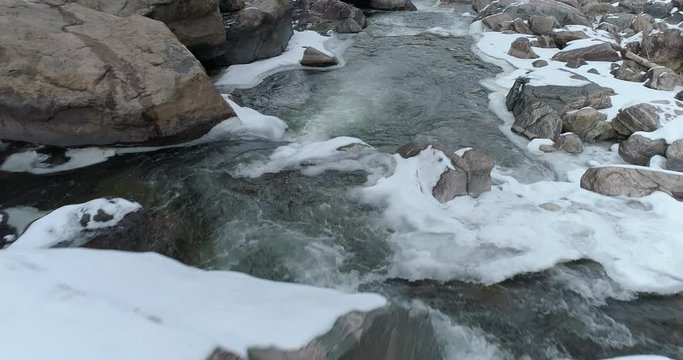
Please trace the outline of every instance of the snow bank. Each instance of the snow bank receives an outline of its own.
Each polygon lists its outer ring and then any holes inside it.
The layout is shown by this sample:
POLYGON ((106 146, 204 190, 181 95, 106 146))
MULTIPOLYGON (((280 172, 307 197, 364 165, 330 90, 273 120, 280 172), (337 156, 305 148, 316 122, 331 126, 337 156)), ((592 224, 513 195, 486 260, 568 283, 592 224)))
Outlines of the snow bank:
POLYGON ((332 290, 258 279, 241 273, 199 270, 153 253, 133 253, 80 249, 51 249, 26 252, 0 252, 0 293, 4 295, 0 315, 3 332, 0 338, 0 358, 13 360, 44 359, 84 360, 157 359, 172 360, 205 359, 214 348, 219 346, 244 356, 248 347, 263 347, 274 346, 285 349, 299 348, 330 329, 338 317, 353 311, 368 311, 384 306, 386 302, 381 296, 372 294, 347 294, 332 290))
POLYGON ((581 189, 577 183, 561 182, 542 182, 526 185, 493 170, 494 188, 476 199, 464 196, 441 205, 434 199, 422 176, 429 173, 440 173, 444 165, 431 154, 404 159, 395 154, 396 167, 393 175, 379 180, 375 185, 357 190, 361 200, 385 208, 384 215, 393 233, 389 240, 395 252, 388 275, 415 280, 424 279, 476 281, 491 285, 521 273, 542 271, 562 262, 586 258, 601 263, 610 277, 630 291, 675 293, 683 290, 683 265, 678 254, 683 253, 683 224, 680 220, 683 204, 660 192, 638 199, 607 197, 581 189))
POLYGON ((86 234, 90 231, 114 226, 128 214, 141 208, 140 204, 119 198, 107 199, 102 198, 79 204, 63 206, 33 222, 19 238, 7 248, 7 251, 46 248, 64 244, 75 246, 80 246, 86 234))
POLYGON ((313 47, 322 52, 333 56, 335 55, 326 48, 325 44, 330 38, 309 30, 310 31, 295 31, 290 39, 286 50, 278 56, 261 60, 246 64, 232 65, 218 78, 215 84, 219 86, 224 86, 236 88, 249 88, 258 85, 262 80, 271 75, 280 71, 298 68, 302 68, 299 62, 302 58, 306 47, 313 47))

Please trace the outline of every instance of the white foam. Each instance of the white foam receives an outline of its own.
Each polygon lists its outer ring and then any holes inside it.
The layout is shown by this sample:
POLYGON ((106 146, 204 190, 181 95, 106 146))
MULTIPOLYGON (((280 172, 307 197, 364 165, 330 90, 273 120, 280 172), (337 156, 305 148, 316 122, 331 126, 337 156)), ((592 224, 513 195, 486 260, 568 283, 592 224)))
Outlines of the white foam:
POLYGON ((421 176, 424 166, 440 166, 436 161, 427 162, 419 156, 405 160, 396 155, 397 166, 393 175, 381 179, 373 186, 358 190, 362 200, 385 208, 385 220, 394 232, 389 241, 396 251, 388 275, 415 280, 428 278, 440 280, 456 279, 478 281, 487 284, 499 282, 520 273, 541 271, 561 262, 585 258, 601 263, 610 277, 627 289, 634 291, 673 293, 683 290, 683 264, 676 259, 683 249, 683 223, 677 220, 683 210, 683 204, 660 192, 638 199, 607 197, 581 189, 577 183, 543 182, 527 185, 494 171, 494 182, 498 185, 478 198, 459 197, 445 204, 436 202, 421 176), (550 202, 559 206, 557 211, 546 210, 538 205, 550 202))
POLYGON ((539 148, 544 145, 550 146, 554 146, 554 141, 550 139, 537 138, 530 141, 527 146, 527 150, 531 153, 535 155, 543 155, 546 153, 539 148))
POLYGON ((77 249, 50 249, 27 252, 0 251, 0 293, 4 294, 0 319, 4 332, 0 338, 0 357, 13 360, 52 359, 77 360, 162 359, 169 360, 206 359, 214 348, 221 347, 245 358, 247 348, 274 346, 283 349, 297 349, 330 330, 338 317, 353 311, 368 311, 385 306, 386 300, 380 296, 372 294, 348 294, 337 291, 294 284, 269 281, 234 272, 199 270, 153 253, 129 253, 113 251, 77 249))
POLYGON ((228 135, 244 138, 259 138, 277 141, 285 139, 285 132, 288 126, 284 121, 276 117, 262 114, 257 111, 247 107, 243 107, 230 100, 228 95, 223 95, 225 99, 234 110, 238 118, 222 122, 210 130, 210 132, 203 136, 199 141, 207 141, 224 138, 228 135))
POLYGON ((79 246, 84 232, 111 227, 120 222, 128 214, 138 210, 142 207, 137 203, 118 198, 111 199, 96 199, 85 203, 63 206, 53 211, 32 223, 6 251, 16 251, 51 247, 57 245, 66 243, 71 246, 79 246), (96 221, 95 218, 100 210, 111 217, 105 220, 96 221), (82 225, 81 221, 85 216, 87 221, 82 225))

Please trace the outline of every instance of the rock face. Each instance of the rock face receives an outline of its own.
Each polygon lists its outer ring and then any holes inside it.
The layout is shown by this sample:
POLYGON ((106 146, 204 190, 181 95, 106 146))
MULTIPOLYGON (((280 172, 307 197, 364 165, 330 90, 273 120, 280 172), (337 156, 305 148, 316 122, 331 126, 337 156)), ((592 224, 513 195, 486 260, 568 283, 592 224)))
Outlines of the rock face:
POLYGON ((539 57, 532 49, 528 38, 520 37, 513 41, 511 44, 508 54, 515 57, 523 59, 531 59, 539 57))
POLYGON ((363 8, 367 8, 379 10, 398 11, 413 11, 417 9, 413 3, 409 0, 349 0, 348 2, 356 6, 363 8))
POLYGON ((585 142, 592 143, 613 138, 616 134, 611 124, 607 121, 607 115, 604 114, 591 107, 586 107, 573 112, 569 113, 564 116, 563 123, 563 131, 575 133, 585 142))
POLYGON ((448 169, 443 173, 432 191, 433 196, 439 201, 443 203, 451 200, 457 196, 469 195, 473 197, 478 197, 481 193, 491 190, 491 178, 490 174, 494 166, 494 161, 490 156, 477 149, 470 149, 465 152, 462 157, 452 152, 442 145, 433 145, 414 143, 409 143, 399 148, 396 152, 403 158, 410 158, 415 156, 430 146, 433 148, 442 152, 449 158, 453 166, 453 169, 448 169))
POLYGON ((667 147, 664 139, 653 140, 637 134, 633 134, 626 140, 619 144, 619 155, 626 161, 632 164, 644 166, 648 165, 652 156, 659 155, 664 155, 667 147))
POLYGON ((675 71, 680 75, 683 75, 683 35, 679 30, 673 29, 665 29, 644 37, 641 44, 641 50, 640 55, 656 63, 667 67, 675 71))
POLYGON ((624 109, 620 109, 616 117, 612 122, 614 128, 620 135, 628 136, 635 132, 641 131, 650 132, 656 130, 660 126, 658 113, 656 107, 650 104, 642 103, 624 109))
POLYGON ((677 86, 683 84, 683 79, 677 74, 672 70, 668 68, 660 66, 661 67, 655 67, 648 70, 645 77, 646 79, 645 86, 653 89, 669 91, 673 90, 677 86))
POLYGON ((334 57, 326 54, 312 47, 307 47, 300 62, 300 64, 304 66, 317 67, 327 67, 337 65, 338 63, 337 59, 334 57))
POLYGON ((340 33, 354 33, 361 32, 367 25, 367 19, 361 10, 351 5, 339 0, 295 0, 294 20, 300 30, 310 29, 324 33, 330 30, 340 33))
POLYGON ((206 66, 212 67, 226 65, 224 60, 226 40, 217 0, 166 0, 162 1, 154 0, 67 0, 63 2, 76 2, 86 7, 118 16, 126 17, 133 15, 142 15, 165 23, 178 39, 182 43, 206 66))
POLYGON ((667 169, 675 171, 683 172, 683 138, 675 141, 670 145, 668 147, 666 152, 667 162, 667 169))
POLYGON ((616 196, 642 197, 650 194, 655 191, 662 191, 678 199, 683 198, 683 174, 677 174, 669 172, 657 171, 646 168, 602 167, 588 169, 581 178, 581 188, 605 195, 616 196))
POLYGON ((622 60, 620 55, 609 43, 602 43, 587 47, 557 52, 552 58, 552 60, 567 62, 573 60, 596 61, 607 61, 612 62, 622 60))
POLYGON ((225 56, 228 64, 237 64, 248 63, 260 59, 279 55, 286 49, 288 42, 293 33, 292 25, 293 3, 288 0, 247 0, 244 8, 238 11, 223 14, 227 43, 225 56))
POLYGON ((612 106, 609 96, 615 94, 612 89, 604 88, 592 83, 582 86, 531 86, 526 84, 527 79, 519 77, 506 97, 506 107, 515 115, 515 121, 512 126, 513 131, 530 139, 541 138, 556 139, 562 131, 563 123, 561 116, 569 111, 589 107, 596 109, 602 109, 612 106))
POLYGON ((13 6, 0 6, 0 43, 0 135, 3 139, 62 146, 175 141, 203 134, 216 124, 235 115, 212 85, 200 64, 192 55, 162 23, 139 16, 116 17, 75 4, 55 6, 30 3, 18 0, 5 0, 13 6))

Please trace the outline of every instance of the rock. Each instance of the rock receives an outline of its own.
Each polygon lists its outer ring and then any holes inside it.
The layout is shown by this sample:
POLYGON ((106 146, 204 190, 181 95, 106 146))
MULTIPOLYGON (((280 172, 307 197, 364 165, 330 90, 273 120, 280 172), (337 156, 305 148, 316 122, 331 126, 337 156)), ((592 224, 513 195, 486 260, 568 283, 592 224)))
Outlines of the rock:
POLYGON ((531 46, 533 47, 548 48, 555 48, 557 47, 554 41, 551 37, 544 35, 540 35, 542 36, 538 36, 535 40, 531 41, 531 46))
POLYGON ((508 52, 509 55, 519 58, 524 59, 531 59, 540 57, 531 49, 530 42, 528 38, 520 37, 513 41, 508 52))
POLYGON ((317 67, 326 67, 333 66, 338 64, 338 60, 334 57, 326 54, 312 47, 307 47, 300 62, 300 64, 304 66, 317 67))
POLYGON ((612 14, 602 17, 601 21, 615 26, 618 32, 620 32, 630 27, 633 21, 636 17, 636 15, 625 13, 620 13, 616 14, 612 14))
POLYGON ((674 6, 669 2, 668 4, 660 2, 646 2, 643 7, 643 13, 658 19, 663 19, 671 15, 671 11, 674 6))
POLYGON ((532 63, 532 65, 533 67, 538 68, 543 67, 548 65, 548 62, 545 60, 537 60, 532 63))
POLYGON ((516 18, 512 23, 512 28, 513 28, 515 32, 522 34, 532 34, 532 33, 529 27, 526 23, 525 21, 520 18, 516 18))
POLYGON ((561 210, 561 207, 559 205, 552 203, 547 202, 549 203, 544 203, 539 205, 539 207, 549 211, 557 211, 561 210))
POLYGON ((637 134, 633 134, 627 139, 619 144, 619 154, 626 162, 637 165, 646 166, 648 165, 651 157, 655 155, 664 155, 667 147, 664 139, 653 140, 637 134))
POLYGON ((534 15, 529 17, 529 25, 530 29, 534 34, 539 35, 552 35, 554 28, 560 27, 558 22, 556 18, 552 16, 542 16, 534 15))
POLYGON ((601 44, 592 45, 587 47, 569 50, 560 51, 553 56, 551 60, 567 62, 573 60, 596 61, 606 61, 613 62, 621 60, 621 56, 619 52, 613 48, 611 44, 607 43, 599 43, 601 44))
POLYGON ((601 15, 618 13, 623 12, 623 9, 613 6, 609 3, 596 2, 592 2, 581 7, 581 11, 586 15, 590 17, 595 17, 601 15))
POLYGON ((397 149, 396 152, 398 154, 403 158, 410 158, 415 156, 425 149, 429 146, 428 144, 416 143, 409 143, 402 146, 397 149))
POLYGON ((683 172, 683 140, 679 139, 670 144, 666 150, 667 166, 668 170, 683 172))
POLYGON ((217 67, 226 65, 224 57, 226 42, 224 30, 217 0, 167 0, 161 1, 139 0, 67 0, 63 2, 76 2, 86 7, 118 16, 125 17, 136 15, 142 15, 165 23, 178 39, 182 43, 207 67, 217 67))
POLYGON ((479 12, 481 11, 494 1, 496 0, 472 0, 472 4, 471 4, 474 11, 479 12))
POLYGON ((580 25, 591 26, 591 23, 580 10, 558 1, 552 0, 533 0, 535 1, 521 2, 512 6, 507 6, 504 11, 513 18, 521 18, 525 20, 529 20, 531 16, 535 15, 540 16, 550 16, 555 18, 561 26, 572 25, 580 25))
POLYGON ((592 143, 616 137, 616 134, 610 122, 606 122, 608 116, 591 107, 586 107, 576 111, 568 113, 564 116, 562 131, 575 133, 585 142, 592 143))
POLYGON ((673 29, 666 29, 650 34, 642 39, 640 55, 660 65, 665 66, 675 71, 680 75, 683 75, 683 35, 679 30, 673 29))
POLYGON ((467 195, 467 174, 465 170, 457 167, 454 169, 447 169, 440 177, 436 185, 432 190, 432 194, 439 202, 444 203, 449 201, 458 196, 467 195))
POLYGON ((317 338, 301 349, 251 348, 247 350, 248 360, 316 360, 320 359, 333 360, 358 359, 381 360, 440 359, 444 357, 428 313, 424 310, 414 308, 406 309, 393 305, 366 313, 358 312, 353 312, 340 318, 329 332, 317 338))
POLYGON ((683 79, 671 69, 661 66, 655 67, 648 70, 645 76, 646 79, 645 86, 653 89, 660 90, 671 91, 677 86, 683 84, 683 79))
POLYGON ((203 134, 220 121, 233 117, 234 113, 213 86, 200 64, 163 23, 139 16, 116 17, 75 4, 53 6, 14 0, 6 0, 13 5, 0 7, 0 20, 5 30, 0 33, 0 135, 3 139, 62 146, 97 145, 103 144, 180 141, 203 134))
POLYGON ((494 166, 494 160, 487 154, 477 149, 472 149, 465 152, 462 158, 467 165, 467 193, 471 196, 475 198, 485 192, 490 191, 492 182, 491 176, 491 172, 494 166))
POLYGON ((638 14, 642 12, 645 4, 646 4, 648 0, 624 0, 619 2, 619 7, 623 8, 626 12, 632 13, 634 14, 638 14))
POLYGON ((506 100, 506 107, 515 115, 515 121, 512 126, 513 131, 530 139, 539 138, 555 139, 560 135, 563 125, 561 115, 573 110, 580 109, 584 107, 592 107, 596 109, 602 109, 612 106, 609 96, 615 94, 612 89, 604 88, 592 83, 582 86, 557 86, 553 85, 543 86, 528 86, 524 78, 520 77, 507 95, 506 100))
POLYGON ((367 19, 361 10, 351 5, 339 0, 299 0, 295 2, 294 19, 298 26, 298 30, 305 30, 310 29, 324 33, 330 30, 340 33, 354 33, 361 32, 367 25, 367 19))
POLYGON ((288 0, 247 0, 244 8, 238 11, 223 14, 227 43, 225 56, 228 64, 239 64, 248 63, 259 59, 277 56, 285 50, 292 35, 293 3, 288 0))
POLYGON ((567 67, 575 69, 585 65, 588 65, 588 63, 582 59, 571 59, 564 65, 567 67))
POLYGON ((680 100, 678 101, 683 101, 683 90, 679 92, 675 95, 675 99, 680 100))
POLYGON ((417 9, 413 3, 409 0, 349 0, 350 3, 354 5, 362 8, 366 8, 379 10, 398 11, 413 11, 417 9))
POLYGON ((559 149, 555 148, 554 143, 553 145, 547 144, 542 144, 537 148, 541 151, 545 153, 549 153, 554 152, 558 150, 559 149))
POLYGON ((495 31, 500 31, 508 29, 511 24, 512 24, 513 20, 509 15, 500 13, 501 14, 495 14, 482 19, 482 23, 489 28, 495 31))
POLYGON ((597 69, 593 68, 590 69, 586 72, 593 74, 600 75, 600 73, 597 69))
POLYGON ((683 196, 683 174, 678 175, 674 173, 659 171, 641 167, 637 168, 632 168, 612 166, 608 167, 600 167, 588 169, 581 178, 581 188, 604 195, 615 196, 641 197, 646 196, 656 191, 662 191, 679 199, 683 196))
POLYGON ((563 48, 567 46, 567 44, 571 41, 590 38, 584 32, 580 31, 557 31, 552 33, 553 40, 559 48, 563 48))
POLYGON ((17 235, 16 229, 8 224, 9 216, 4 210, 0 210, 0 251, 16 239, 17 235))
POLYGON ((652 16, 645 14, 641 14, 636 16, 629 27, 637 33, 642 31, 644 36, 647 36, 653 29, 654 18, 652 16))
POLYGON ((629 136, 633 133, 639 131, 650 132, 658 129, 660 125, 658 112, 656 107, 647 103, 642 103, 619 110, 617 116, 612 122, 614 129, 620 134, 624 136, 629 136))
POLYGON ((598 24, 596 28, 598 30, 602 30, 607 32, 615 39, 620 39, 619 30, 615 25, 603 22, 603 23, 598 24))
POLYGON ((631 60, 624 60, 622 65, 617 65, 612 69, 610 73, 616 78, 620 80, 635 82, 642 82, 646 80, 646 72, 647 68, 644 67, 631 60))
POLYGON ((221 13, 223 13, 241 10, 243 7, 244 9, 245 4, 243 0, 219 0, 219 8, 221 13))
POLYGON ((569 153, 576 154, 583 152, 584 148, 583 144, 579 136, 573 133, 564 133, 559 136, 555 142, 555 146, 557 149, 565 151, 569 153))

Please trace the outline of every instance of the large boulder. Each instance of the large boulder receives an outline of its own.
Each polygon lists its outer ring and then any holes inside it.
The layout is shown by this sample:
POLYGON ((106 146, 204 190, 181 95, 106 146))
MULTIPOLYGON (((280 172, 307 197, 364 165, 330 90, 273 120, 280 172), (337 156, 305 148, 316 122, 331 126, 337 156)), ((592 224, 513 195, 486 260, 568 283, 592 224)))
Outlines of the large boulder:
MULTIPOLYGON (((591 22, 586 17, 579 9, 555 0, 533 0, 535 1, 516 2, 504 8, 503 12, 509 15, 513 18, 521 18, 524 20, 529 20, 531 16, 551 16, 555 18, 561 26, 577 24, 575 25, 581 25, 590 26, 591 22)), ((488 6, 483 13, 487 16, 500 11, 492 6, 488 6)))
POLYGON ((644 37, 641 43, 641 50, 640 55, 660 65, 665 66, 677 72, 678 74, 683 75, 683 34, 680 30, 674 29, 664 29, 644 37))
POLYGON ((482 23, 489 28, 495 31, 499 31, 506 30, 512 26, 513 20, 509 15, 502 13, 497 13, 499 14, 494 14, 482 19, 482 23))
POLYGON ((259 59, 277 56, 285 50, 293 33, 292 23, 293 15, 293 3, 288 0, 247 0, 244 8, 238 11, 223 14, 227 41, 226 58, 228 64, 239 64, 252 62, 259 59))
POLYGON ((577 134, 584 142, 593 143, 615 137, 616 135, 611 124, 607 121, 607 115, 604 114, 591 107, 586 107, 566 114, 563 119, 563 131, 577 134))
POLYGON ((607 61, 612 62, 621 60, 621 56, 619 52, 613 48, 612 44, 606 43, 601 43, 586 47, 569 50, 560 51, 553 56, 551 60, 567 62, 574 60, 595 61, 607 61))
POLYGON ((530 30, 537 35, 550 35, 553 33, 553 29, 559 27, 559 24, 556 18, 552 16, 544 16, 534 15, 529 17, 529 22, 530 30))
POLYGON ((638 134, 633 134, 626 140, 620 143, 618 151, 619 155, 626 161, 632 164, 644 166, 648 165, 652 156, 658 155, 662 156, 665 154, 667 147, 665 139, 658 139, 654 140, 638 134))
POLYGON ((162 1, 156 0, 65 0, 65 2, 76 2, 87 7, 114 15, 125 17, 133 15, 140 15, 164 22, 182 43, 206 66, 212 67, 225 65, 226 40, 221 15, 219 11, 219 5, 217 0, 166 0, 162 1))
POLYGON ((683 84, 683 78, 669 68, 661 66, 657 66, 659 67, 654 67, 648 70, 645 76, 646 79, 645 86, 653 89, 660 90, 669 91, 674 90, 675 87, 683 84))
POLYGON ((616 132, 624 136, 629 136, 633 133, 639 131, 650 132, 658 129, 660 125, 658 112, 656 106, 646 103, 642 103, 619 110, 617 115, 612 122, 612 124, 616 132))
POLYGON ((530 139, 539 138, 555 139, 560 135, 563 125, 562 116, 568 112, 586 107, 591 107, 595 109, 603 109, 611 106, 610 96, 615 94, 612 89, 601 87, 594 83, 590 82, 583 86, 564 86, 552 85, 534 86, 528 85, 525 78, 519 77, 506 97, 506 107, 515 115, 515 121, 512 126, 513 131, 530 139))
POLYGON ((0 92, 0 135, 1 139, 65 146, 177 141, 201 135, 219 122, 233 116, 233 112, 213 86, 200 64, 164 24, 141 16, 116 17, 77 4, 53 5, 31 3, 19 0, 5 0, 0 9, 0 92))
POLYGON ((361 32, 367 25, 367 19, 361 10, 340 0, 295 0, 294 21, 300 30, 309 29, 324 33, 330 30, 340 33, 354 33, 361 32))
POLYGON ((667 163, 667 169, 675 171, 683 172, 683 138, 675 141, 669 145, 666 151, 667 163))
POLYGON ((413 11, 417 9, 411 0, 348 0, 348 2, 354 5, 362 8, 366 8, 379 10, 396 11, 413 11))
POLYGON ((591 191, 605 195, 616 196, 642 197, 650 194, 655 191, 662 191, 679 199, 683 196, 683 174, 678 174, 671 172, 653 170, 642 167, 625 167, 612 166, 608 167, 589 168, 582 177, 580 183, 582 188, 591 191))

